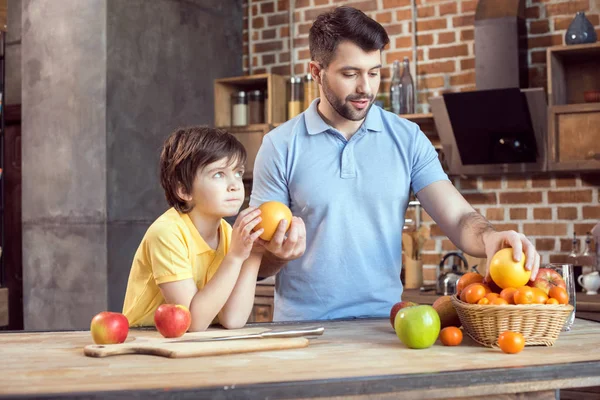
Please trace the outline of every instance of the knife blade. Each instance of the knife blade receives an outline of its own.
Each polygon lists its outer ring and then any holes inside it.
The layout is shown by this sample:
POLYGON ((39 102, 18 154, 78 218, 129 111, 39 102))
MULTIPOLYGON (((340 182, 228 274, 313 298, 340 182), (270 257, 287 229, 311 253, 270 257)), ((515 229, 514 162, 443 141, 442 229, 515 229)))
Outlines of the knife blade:
POLYGON ((267 332, 242 335, 226 336, 220 337, 202 338, 184 339, 171 341, 168 343, 180 343, 201 342, 224 341, 231 340, 254 339, 277 338, 286 338, 308 336, 321 336, 324 332, 324 327, 312 327, 308 328, 303 328, 290 330, 274 331, 267 331, 267 332))

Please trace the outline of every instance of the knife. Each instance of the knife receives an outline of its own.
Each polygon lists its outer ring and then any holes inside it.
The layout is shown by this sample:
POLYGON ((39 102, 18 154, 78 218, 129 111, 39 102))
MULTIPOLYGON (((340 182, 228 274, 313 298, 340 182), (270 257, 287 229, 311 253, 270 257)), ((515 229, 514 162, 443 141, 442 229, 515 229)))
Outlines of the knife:
POLYGON ((244 335, 226 336, 220 337, 202 338, 186 339, 171 341, 169 343, 209 342, 216 341, 251 339, 283 338, 299 337, 306 336, 318 336, 324 334, 324 327, 311 327, 309 328, 304 328, 291 330, 275 331, 269 331, 261 333, 248 334, 244 335))

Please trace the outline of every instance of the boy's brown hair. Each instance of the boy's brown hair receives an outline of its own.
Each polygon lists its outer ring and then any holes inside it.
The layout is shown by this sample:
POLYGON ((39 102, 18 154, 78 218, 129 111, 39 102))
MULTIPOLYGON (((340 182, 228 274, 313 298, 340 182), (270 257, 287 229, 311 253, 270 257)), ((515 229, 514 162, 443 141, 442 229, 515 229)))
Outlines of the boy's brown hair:
POLYGON ((184 214, 190 212, 194 205, 183 200, 177 193, 179 186, 187 193, 192 193, 192 185, 198 171, 207 165, 225 158, 239 165, 244 165, 247 157, 245 148, 235 137, 225 130, 198 126, 180 128, 170 134, 164 143, 160 158, 160 180, 165 193, 168 204, 184 214))

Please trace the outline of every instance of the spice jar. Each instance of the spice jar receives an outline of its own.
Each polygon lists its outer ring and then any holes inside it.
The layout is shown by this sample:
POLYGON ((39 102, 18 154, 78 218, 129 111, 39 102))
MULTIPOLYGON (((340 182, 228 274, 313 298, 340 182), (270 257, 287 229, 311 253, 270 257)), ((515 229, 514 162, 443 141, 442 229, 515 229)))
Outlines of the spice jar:
POLYGON ((265 113, 264 108, 265 104, 263 92, 260 90, 253 90, 248 93, 248 102, 249 124, 261 124, 265 122, 265 113))
POLYGON ((292 76, 289 81, 289 88, 288 111, 288 120, 296 116, 302 112, 303 102, 302 83, 302 79, 296 76, 292 76))
POLYGON ((319 91, 317 82, 313 78, 311 74, 307 74, 304 79, 304 107, 305 111, 310 105, 312 101, 319 97, 319 91))
POLYGON ((248 125, 248 99, 245 92, 239 91, 231 94, 231 126, 241 126, 248 125))

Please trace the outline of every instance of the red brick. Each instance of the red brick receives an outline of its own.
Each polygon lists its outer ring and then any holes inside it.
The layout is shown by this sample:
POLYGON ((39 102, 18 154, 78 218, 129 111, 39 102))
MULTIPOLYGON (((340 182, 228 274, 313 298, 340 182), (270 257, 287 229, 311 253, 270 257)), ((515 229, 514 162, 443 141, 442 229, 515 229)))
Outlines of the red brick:
POLYGON ((576 177, 571 175, 572 176, 566 176, 556 177, 555 179, 555 183, 557 188, 574 187, 576 187, 577 183, 577 181, 576 177))
POLYGON ((500 193, 500 204, 525 204, 542 203, 542 192, 507 192, 505 193, 500 193))
POLYGON ((302 35, 307 34, 308 34, 312 25, 312 23, 304 23, 298 25, 298 34, 302 35))
POLYGON ((345 0, 343 2, 349 4, 344 4, 342 5, 347 5, 360 10, 364 12, 375 11, 379 9, 378 7, 377 0, 366 0, 355 2, 351 2, 351 3, 345 0))
POLYGON ((315 6, 319 6, 328 5, 329 4, 329 0, 314 0, 314 4, 315 6))
POLYGON ((440 32, 438 35, 438 44, 445 44, 454 43, 456 40, 456 36, 455 32, 440 32))
POLYGON ((475 12, 477 5, 478 1, 476 0, 468 0, 470 1, 463 0, 461 6, 461 12, 464 13, 475 12))
MULTIPOLYGON (((561 252, 571 252, 572 248, 572 239, 568 239, 560 238, 559 241, 559 247, 561 252)), ((579 252, 579 247, 576 247, 576 251, 579 252)), ((579 246, 579 238, 577 241, 577 246, 579 246)))
POLYGON ((428 46, 433 44, 434 40, 433 35, 431 34, 423 34, 419 35, 418 33, 417 38, 417 45, 420 46, 428 46))
POLYGON ((420 79, 419 82, 419 87, 422 88, 434 89, 435 88, 443 88, 444 86, 444 77, 442 76, 436 76, 432 77, 425 77, 420 79))
POLYGON ((294 67, 294 73, 298 75, 302 75, 307 73, 307 64, 309 63, 296 63, 294 67))
POLYGON ((594 223, 575 223, 574 226, 574 232, 579 236, 584 236, 594 228, 597 222, 592 222, 594 223))
POLYGON ((532 51, 531 54, 532 64, 544 64, 546 61, 546 51, 540 50, 538 51, 532 51))
POLYGON ((262 65, 267 65, 276 63, 275 62, 275 54, 265 54, 263 55, 262 56, 262 65))
POLYGON ((402 50, 404 51, 388 52, 386 55, 386 59, 388 63, 392 63, 395 60, 403 60, 404 57, 410 57, 408 58, 412 60, 412 50, 402 50))
POLYGON ((260 4, 260 10, 261 14, 273 13, 275 10, 275 4, 272 2, 267 2, 260 4))
POLYGON ((421 217, 423 222, 432 222, 433 220, 429 214, 424 210, 422 210, 422 214, 421 217))
POLYGON ((600 220, 600 206, 584 206, 582 209, 583 219, 593 219, 600 220))
POLYGON ((422 258, 423 264, 431 264, 436 265, 440 263, 441 259, 441 254, 422 254, 422 258))
POLYGON ((389 25, 385 27, 385 29, 388 35, 395 35, 403 33, 403 25, 401 24, 392 24, 394 25, 389 25))
POLYGON ((507 188, 523 189, 528 187, 528 180, 512 176, 506 178, 507 184, 507 188))
POLYGON ((546 16, 565 15, 575 15, 579 11, 585 10, 589 10, 589 0, 569 0, 571 1, 546 5, 546 16))
POLYGON ((409 36, 402 36, 404 37, 400 37, 396 38, 395 45, 396 49, 409 48, 413 47, 412 46, 412 38, 409 36))
POLYGON ((283 45, 282 41, 277 40, 279 41, 273 41, 267 42, 257 43, 253 45, 254 49, 254 53, 259 53, 277 51, 282 49, 283 45))
POLYGON ((391 22, 392 20, 392 13, 390 12, 384 12, 380 13, 377 13, 375 17, 375 20, 381 24, 386 24, 391 22))
POLYGON ((424 266, 423 271, 423 278, 424 282, 431 281, 435 281, 437 277, 437 273, 436 268, 432 267, 428 267, 430 268, 424 266))
POLYGON ((552 218, 552 209, 547 207, 543 207, 545 208, 537 208, 533 209, 533 214, 534 220, 551 220, 552 218))
POLYGON ((435 250, 436 246, 436 240, 432 239, 427 239, 423 245, 422 250, 427 251, 431 251, 435 250))
POLYGON ((567 234, 567 225, 559 223, 523 223, 523 232, 525 235, 538 236, 563 236, 567 234))
POLYGON ((271 67, 270 72, 275 74, 282 75, 289 75, 290 73, 290 66, 288 65, 277 65, 279 66, 275 66, 271 67))
POLYGON ((409 6, 411 5, 411 0, 383 0, 383 8, 386 9, 398 7, 409 6))
POLYGON ((281 14, 276 14, 268 17, 268 25, 271 26, 277 26, 279 25, 288 24, 288 13, 279 13, 281 14))
POLYGON ((533 7, 527 7, 525 11, 525 17, 528 19, 536 19, 540 17, 540 7, 536 6, 531 6, 533 7))
POLYGON ((417 20, 417 31, 420 32, 424 31, 431 30, 445 29, 447 26, 447 22, 446 18, 441 18, 437 19, 417 20))
POLYGON ((302 8, 310 6, 310 0, 295 0, 295 9, 302 8))
POLYGON ((474 24, 474 15, 462 15, 464 16, 460 16, 454 17, 452 19, 452 26, 454 27, 473 26, 474 24))
MULTIPOLYGON (((549 34, 547 35, 537 36, 533 37, 529 37, 527 41, 529 49, 549 47, 553 45, 557 44, 554 35, 549 34)), ((559 38, 563 38, 560 35, 559 38)))
POLYGON ((429 74, 446 73, 451 73, 455 71, 455 61, 440 61, 442 62, 422 63, 417 64, 417 75, 429 74))
POLYGON ((559 263, 559 264, 568 262, 568 255, 566 254, 551 254, 549 257, 550 264, 551 263, 559 263))
POLYGON ((262 37, 263 40, 275 39, 277 35, 277 30, 275 29, 265 29, 261 31, 262 37))
POLYGON ((486 211, 486 219, 496 221, 502 221, 504 220, 505 208, 488 208, 486 211))
POLYGON ((457 248, 450 240, 444 239, 446 240, 442 240, 442 250, 445 251, 453 251, 457 250, 457 248))
POLYGON ((460 188, 465 190, 472 189, 478 189, 478 182, 477 178, 467 179, 469 178, 460 178, 460 188))
POLYGON ((557 210, 557 215, 559 220, 575 220, 579 217, 578 216, 577 208, 573 207, 558 207, 557 210))
POLYGON ((456 2, 452 2, 450 3, 440 4, 439 6, 439 10, 440 16, 442 16, 450 14, 456 14, 457 12, 457 6, 456 2))
POLYGON ((254 68, 253 70, 253 74, 262 74, 267 72, 267 69, 265 68, 254 68))
MULTIPOLYGON (((566 30, 572 21, 574 16, 570 16, 568 17, 558 17, 554 19, 554 31, 562 30, 566 30)), ((594 26, 595 26, 600 24, 600 17, 596 14, 592 14, 586 13, 586 19, 587 17, 594 26)))
POLYGON ((518 231, 520 230, 518 224, 514 223, 506 223, 502 224, 493 224, 494 228, 498 231, 510 231, 508 230, 518 231))
MULTIPOLYGON (((396 13, 396 19, 398 22, 411 21, 412 19, 412 13, 411 9, 405 9, 403 10, 397 10, 396 13)), ((411 31, 411 29, 408 30, 411 31)))
POLYGON ((253 18, 252 19, 252 28, 255 29, 259 29, 264 27, 265 26, 264 19, 263 17, 255 17, 253 18))
POLYGON ((288 63, 290 60, 290 54, 289 52, 281 53, 282 52, 278 53, 278 62, 283 63, 288 63))
POLYGON ((465 44, 461 44, 459 45, 452 46, 433 48, 429 49, 429 60, 444 58, 451 58, 459 56, 468 56, 468 46, 465 44))
POLYGON ((418 18, 423 18, 432 17, 436 15, 435 8, 435 6, 419 6, 421 7, 417 7, 417 14, 418 18))
POLYGON ((308 49, 298 50, 298 60, 310 60, 310 52, 308 49))
MULTIPOLYGON (((320 8, 311 8, 304 11, 305 21, 313 21, 320 15, 326 12, 332 11, 335 7, 322 7, 320 8)), ((297 20, 299 19, 294 19, 297 20)))
POLYGON ((433 236, 446 236, 445 234, 437 224, 432 224, 430 227, 430 235, 433 236))
POLYGON ((289 26, 286 25, 286 26, 279 27, 279 34, 280 38, 284 38, 289 37, 289 26))
POLYGON ((511 208, 510 211, 510 219, 513 220, 523 220, 527 219, 527 209, 525 208, 511 208))
POLYGON ((464 29, 460 31, 460 40, 463 41, 467 41, 474 40, 474 29, 464 29))
POLYGON ((497 204, 497 198, 495 193, 462 193, 463 197, 471 204, 497 204))
POLYGON ((482 185, 483 189, 500 189, 502 185, 502 178, 492 178, 488 177, 482 179, 482 185))
POLYGON ((475 68, 475 58, 470 58, 466 59, 461 59, 460 62, 460 66, 461 70, 465 71, 466 70, 471 70, 475 68))
POLYGON ((551 178, 533 176, 531 181, 532 183, 532 187, 535 188, 547 188, 551 187, 551 178))
MULTIPOLYGON (((278 0, 277 5, 277 11, 287 11, 288 9, 288 4, 289 0, 278 0)), ((297 5, 296 6, 297 8, 297 5)))
POLYGON ((308 39, 307 37, 303 37, 301 38, 295 38, 293 39, 294 45, 297 48, 304 47, 308 47, 308 39))
POLYGON ((529 27, 529 33, 532 34, 540 34, 547 33, 550 31, 549 22, 548 20, 540 20, 536 21, 531 21, 529 27))
POLYGON ((554 238, 550 239, 542 238, 536 238, 535 241, 535 246, 538 251, 554 251, 556 247, 556 239, 554 238))
POLYGON ((465 86, 457 89, 458 92, 468 92, 477 90, 477 89, 474 83, 473 85, 465 86))
POLYGON ((548 191, 548 202, 552 204, 557 203, 588 203, 592 201, 592 190, 570 190, 566 191, 548 191))
POLYGON ((459 86, 471 84, 475 84, 475 71, 468 71, 470 72, 463 73, 456 75, 451 76, 450 79, 450 85, 453 86, 459 86))

